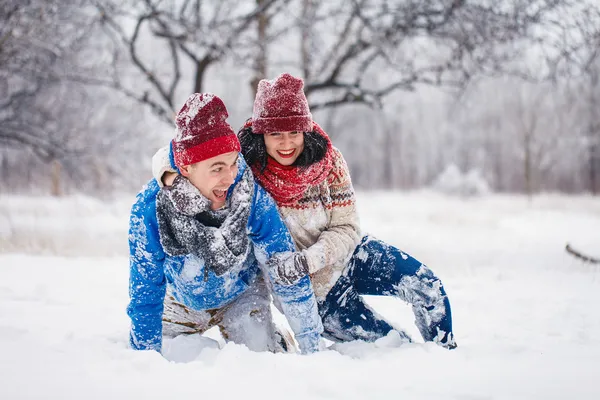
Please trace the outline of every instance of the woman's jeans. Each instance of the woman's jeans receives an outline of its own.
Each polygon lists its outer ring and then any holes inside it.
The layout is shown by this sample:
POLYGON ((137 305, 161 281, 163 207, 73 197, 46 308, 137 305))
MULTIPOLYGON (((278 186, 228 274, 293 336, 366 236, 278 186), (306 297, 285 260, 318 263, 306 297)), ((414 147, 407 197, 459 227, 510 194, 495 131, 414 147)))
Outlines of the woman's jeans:
POLYGON ((392 246, 366 235, 355 250, 345 270, 325 299, 318 305, 324 328, 323 336, 329 339, 342 342, 355 340, 374 341, 386 335, 392 330, 397 330, 404 339, 411 341, 407 334, 393 327, 370 309, 359 295, 395 296, 411 304, 416 320, 416 324, 425 341, 432 341, 449 348, 456 347, 452 331, 451 308, 442 283, 429 268, 407 254, 392 246))

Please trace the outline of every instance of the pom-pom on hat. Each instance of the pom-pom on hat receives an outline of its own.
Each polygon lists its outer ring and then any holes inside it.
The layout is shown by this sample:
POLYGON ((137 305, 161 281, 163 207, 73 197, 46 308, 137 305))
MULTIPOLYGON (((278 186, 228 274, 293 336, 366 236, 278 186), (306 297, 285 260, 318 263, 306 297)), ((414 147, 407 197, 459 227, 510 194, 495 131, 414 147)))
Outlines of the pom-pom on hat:
POLYGON ((254 104, 252 122, 252 131, 258 134, 293 131, 304 132, 309 132, 313 130, 313 121, 305 94, 303 90, 304 84, 302 79, 294 77, 287 73, 279 75, 275 80, 261 80, 258 85, 257 92, 254 104))
POLYGON ((173 153, 176 166, 179 168, 185 165, 189 165, 223 154, 235 151, 239 152, 241 148, 238 138, 231 127, 226 121, 228 113, 223 101, 212 93, 194 93, 188 99, 176 116, 176 136, 172 141, 173 153))

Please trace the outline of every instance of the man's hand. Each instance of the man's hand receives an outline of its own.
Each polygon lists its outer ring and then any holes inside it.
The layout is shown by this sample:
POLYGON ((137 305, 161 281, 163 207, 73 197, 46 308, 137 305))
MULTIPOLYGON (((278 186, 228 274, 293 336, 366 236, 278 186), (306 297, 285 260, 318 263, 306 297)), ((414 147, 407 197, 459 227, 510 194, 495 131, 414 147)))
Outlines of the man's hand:
POLYGON ((162 175, 162 179, 161 177, 164 186, 172 186, 173 184, 173 182, 178 175, 177 173, 167 171, 162 175))
POLYGON ((297 253, 280 253, 276 254, 267 261, 267 267, 277 283, 285 285, 290 285, 294 284, 302 278, 307 275, 309 271, 308 264, 305 257, 301 253, 295 252, 297 253))

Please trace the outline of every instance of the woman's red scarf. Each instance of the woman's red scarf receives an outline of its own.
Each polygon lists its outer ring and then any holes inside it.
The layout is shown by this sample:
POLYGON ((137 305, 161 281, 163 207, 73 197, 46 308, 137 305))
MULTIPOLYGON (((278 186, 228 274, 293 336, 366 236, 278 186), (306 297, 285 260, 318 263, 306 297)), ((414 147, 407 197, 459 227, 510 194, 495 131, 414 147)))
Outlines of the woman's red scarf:
POLYGON ((251 166, 255 178, 259 183, 274 199, 278 205, 283 205, 293 203, 301 198, 309 187, 321 184, 328 176, 333 166, 332 157, 333 150, 331 142, 328 136, 325 132, 318 124, 313 122, 313 130, 326 139, 327 143, 327 151, 325 157, 320 161, 305 167, 291 166, 284 166, 280 164, 274 159, 267 155, 267 164, 265 169, 261 172, 261 166, 257 164, 251 166))

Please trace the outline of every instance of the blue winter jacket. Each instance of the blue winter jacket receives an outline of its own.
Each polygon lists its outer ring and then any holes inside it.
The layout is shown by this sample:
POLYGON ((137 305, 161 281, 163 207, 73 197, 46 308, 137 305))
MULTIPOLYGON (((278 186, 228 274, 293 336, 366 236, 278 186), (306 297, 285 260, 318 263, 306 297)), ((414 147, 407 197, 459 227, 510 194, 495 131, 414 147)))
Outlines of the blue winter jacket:
MULTIPOLYGON (((177 301, 196 310, 215 309, 226 305, 243 293, 259 274, 258 259, 263 262, 277 252, 294 252, 295 248, 290 234, 282 221, 274 202, 262 187, 255 183, 252 205, 247 230, 253 246, 253 251, 247 261, 247 266, 238 273, 230 272, 218 277, 210 270, 206 281, 202 260, 192 254, 183 256, 168 256, 161 246, 156 213, 156 198, 160 188, 156 180, 152 179, 137 196, 131 212, 129 236, 130 256, 130 302, 126 311, 131 319, 130 343, 132 348, 140 350, 152 349, 160 351, 162 342, 162 317, 164 296, 168 284, 177 301), (183 274, 184 265, 193 266, 183 274), (198 273, 190 278, 189 270, 198 273)), ((321 333, 322 329, 310 280, 307 276, 294 285, 289 286, 273 285, 274 293, 281 305, 296 336, 321 333)), ((228 197, 248 166, 240 155, 238 163, 239 170, 236 178, 229 190, 228 197)))

